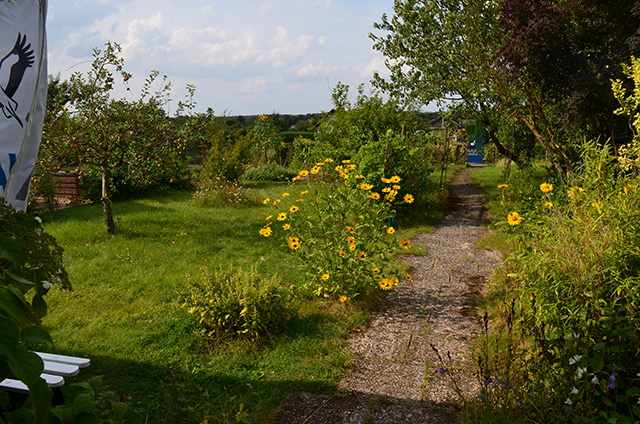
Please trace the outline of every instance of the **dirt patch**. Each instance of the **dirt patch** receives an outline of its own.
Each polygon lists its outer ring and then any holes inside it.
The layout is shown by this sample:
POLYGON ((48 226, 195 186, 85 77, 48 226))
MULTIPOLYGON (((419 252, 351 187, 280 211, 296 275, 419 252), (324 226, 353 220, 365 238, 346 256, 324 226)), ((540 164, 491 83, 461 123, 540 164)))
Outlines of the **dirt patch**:
POLYGON ((400 258, 411 265, 412 281, 403 281, 393 290, 384 295, 367 328, 350 336, 349 343, 356 360, 355 369, 340 382, 338 394, 333 396, 304 393, 292 393, 274 416, 273 423, 300 424, 392 424, 457 423, 460 397, 473 398, 479 389, 478 380, 470 373, 474 368, 469 348, 481 328, 475 309, 475 300, 483 293, 488 279, 501 260, 497 252, 475 249, 475 243, 487 230, 488 221, 481 190, 471 182, 470 170, 466 169, 455 174, 452 183, 449 211, 430 234, 417 234, 413 242, 426 246, 426 256, 404 256, 400 258))

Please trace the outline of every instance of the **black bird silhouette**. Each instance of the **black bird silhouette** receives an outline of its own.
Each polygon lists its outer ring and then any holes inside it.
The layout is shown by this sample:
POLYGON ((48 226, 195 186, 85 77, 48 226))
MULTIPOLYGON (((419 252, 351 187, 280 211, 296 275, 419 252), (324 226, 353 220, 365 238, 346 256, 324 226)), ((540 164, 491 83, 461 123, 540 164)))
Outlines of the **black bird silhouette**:
POLYGON ((31 49, 31 44, 27 42, 26 36, 19 33, 15 44, 13 48, 0 62, 0 106, 6 118, 15 118, 22 127, 24 125, 18 116, 16 111, 18 104, 13 98, 22 81, 25 71, 34 64, 34 60, 33 49, 31 49))

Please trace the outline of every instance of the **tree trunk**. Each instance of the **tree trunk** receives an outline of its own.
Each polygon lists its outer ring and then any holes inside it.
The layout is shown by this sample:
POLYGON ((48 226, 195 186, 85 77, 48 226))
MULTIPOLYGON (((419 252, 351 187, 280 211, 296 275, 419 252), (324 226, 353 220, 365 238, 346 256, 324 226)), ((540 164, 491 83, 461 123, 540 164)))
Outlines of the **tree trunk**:
POLYGON ((111 178, 110 169, 107 164, 102 163, 102 193, 101 202, 103 206, 103 215, 104 215, 107 232, 110 234, 114 234, 116 231, 115 223, 114 222, 110 198, 111 198, 110 182, 111 178))

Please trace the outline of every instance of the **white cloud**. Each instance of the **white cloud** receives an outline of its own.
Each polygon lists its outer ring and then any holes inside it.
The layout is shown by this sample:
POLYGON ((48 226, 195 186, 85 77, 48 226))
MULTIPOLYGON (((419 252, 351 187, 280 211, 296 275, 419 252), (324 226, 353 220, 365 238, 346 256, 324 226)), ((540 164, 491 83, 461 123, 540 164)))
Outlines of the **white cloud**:
POLYGON ((94 47, 102 48, 107 40, 122 44, 126 70, 134 74, 131 82, 143 81, 150 70, 156 69, 171 80, 176 88, 183 88, 185 81, 196 84, 199 108, 214 107, 218 109, 233 108, 238 113, 267 112, 274 110, 293 112, 299 107, 306 111, 317 110, 330 99, 324 77, 348 82, 354 86, 371 78, 374 69, 385 71, 383 60, 371 51, 371 41, 366 37, 373 23, 393 6, 388 0, 352 0, 339 2, 332 0, 247 0, 232 2, 220 0, 153 0, 59 0, 49 5, 49 72, 67 79, 72 71, 84 71, 94 47), (282 105, 286 101, 295 106, 282 105))
POLYGON ((305 76, 321 74, 325 74, 337 71, 339 69, 338 66, 332 65, 322 61, 315 64, 307 64, 302 66, 297 69, 296 74, 298 76, 305 76))
POLYGON ((374 72, 378 72, 382 77, 387 77, 391 75, 388 69, 385 64, 385 58, 381 55, 375 57, 367 64, 360 67, 359 72, 359 76, 362 78, 373 78, 374 72))

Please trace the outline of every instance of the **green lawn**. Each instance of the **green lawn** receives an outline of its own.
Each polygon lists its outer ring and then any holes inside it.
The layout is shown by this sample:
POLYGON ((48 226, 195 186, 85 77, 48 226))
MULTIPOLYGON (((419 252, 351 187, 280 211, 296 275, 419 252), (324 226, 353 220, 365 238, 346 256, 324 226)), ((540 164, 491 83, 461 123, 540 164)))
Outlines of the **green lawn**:
MULTIPOLYGON (((293 256, 285 251, 276 239, 258 236, 269 208, 263 205, 234 208, 202 208, 193 203, 189 192, 165 192, 141 199, 117 202, 113 206, 119 234, 107 235, 100 205, 88 205, 41 215, 45 230, 54 236, 65 250, 66 264, 74 290, 70 292, 53 291, 48 295, 49 313, 44 322, 55 341, 55 352, 92 358, 92 365, 75 379, 102 374, 111 388, 131 398, 132 405, 152 422, 200 422, 207 418, 214 422, 233 422, 242 402, 251 422, 265 422, 290 391, 296 390, 331 391, 352 361, 346 346, 349 329, 366 322, 369 299, 349 305, 315 299, 298 299, 299 317, 292 321, 285 334, 277 338, 259 343, 236 341, 208 343, 195 335, 193 321, 181 304, 179 292, 187 289, 187 275, 198 276, 202 267, 213 269, 219 266, 257 267, 264 276, 276 275, 286 284, 305 278, 293 256)), ((428 223, 436 214, 439 206, 434 204, 432 211, 419 211, 409 220, 400 221, 400 236, 410 238, 418 231, 429 231, 428 223)), ((275 182, 250 187, 251 194, 259 199, 279 196, 286 186, 275 182)))

